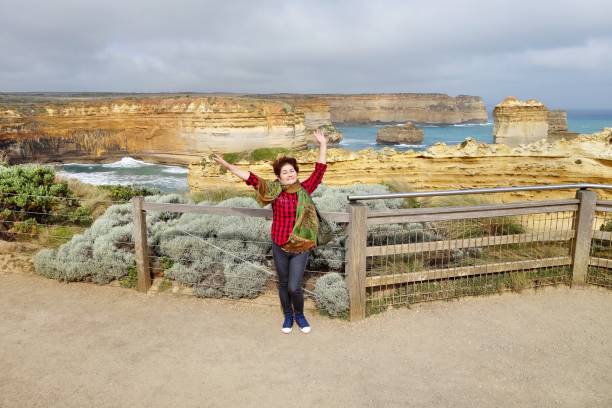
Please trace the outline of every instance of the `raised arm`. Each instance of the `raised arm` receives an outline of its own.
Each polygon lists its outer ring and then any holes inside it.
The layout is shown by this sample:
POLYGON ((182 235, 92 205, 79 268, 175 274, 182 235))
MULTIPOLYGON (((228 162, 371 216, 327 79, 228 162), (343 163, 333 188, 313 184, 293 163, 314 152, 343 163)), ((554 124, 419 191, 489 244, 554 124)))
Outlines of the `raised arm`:
POLYGON ((327 166, 326 163, 326 140, 322 131, 317 129, 314 134, 316 139, 319 144, 319 158, 311 175, 306 180, 302 182, 302 185, 311 195, 321 182, 323 178, 327 166))
POLYGON ((319 145, 319 157, 318 162, 324 164, 326 164, 326 158, 327 142, 324 135, 323 131, 321 129, 317 129, 314 133, 315 138, 317 141, 319 145))
POLYGON ((223 158, 216 154, 213 155, 213 160, 230 171, 233 174, 245 181, 248 180, 250 174, 249 171, 248 171, 241 169, 236 166, 229 163, 223 159, 223 158))

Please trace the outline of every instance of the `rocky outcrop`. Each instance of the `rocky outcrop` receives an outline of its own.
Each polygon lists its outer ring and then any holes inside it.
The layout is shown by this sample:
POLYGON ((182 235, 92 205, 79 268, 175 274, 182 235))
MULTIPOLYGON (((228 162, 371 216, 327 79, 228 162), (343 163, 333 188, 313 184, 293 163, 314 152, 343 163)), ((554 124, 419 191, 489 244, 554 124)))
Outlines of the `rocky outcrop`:
POLYGON ((503 144, 510 146, 517 146, 521 144, 528 144, 547 137, 548 133, 548 111, 545 105, 539 101, 533 100, 521 101, 514 97, 508 97, 494 108, 493 112, 494 122, 493 134, 494 138, 494 143, 503 144))
POLYGON ((113 160, 127 155, 152 162, 176 164, 188 164, 213 151, 224 152, 244 151, 262 147, 280 147, 297 149, 306 147, 304 114, 279 101, 224 96, 220 97, 148 97, 100 99, 42 101, 33 103, 4 101, 0 102, 0 147, 9 162, 50 161, 100 161, 113 160))
POLYGON ((572 139, 577 137, 580 135, 578 133, 570 132, 568 131, 567 116, 567 112, 560 110, 553 110, 548 112, 548 125, 549 123, 548 131, 547 140, 551 141, 555 140, 566 139, 572 139))
POLYGON ((567 120, 567 112, 560 110, 549 111, 543 103, 535 100, 521 101, 514 97, 508 97, 494 108, 493 114, 494 118, 494 126, 493 130, 494 142, 511 146, 517 146, 534 142, 543 139, 551 141, 577 138, 579 134, 568 131, 567 120))
MULTIPOLYGON (((402 191, 412 190, 425 191, 433 190, 479 188, 541 184, 586 183, 610 184, 612 180, 612 127, 604 131, 593 135, 582 135, 574 140, 549 142, 542 140, 536 143, 514 148, 503 145, 478 143, 470 138, 458 145, 435 144, 425 151, 398 152, 390 148, 377 151, 370 149, 357 152, 340 149, 328 149, 328 168, 324 180, 326 185, 345 185, 359 183, 393 183, 402 187, 402 191)), ((245 184, 230 174, 221 172, 218 165, 205 160, 204 163, 190 165, 189 180, 190 189, 195 190, 233 186, 237 188, 248 188, 245 184)), ((573 197, 574 191, 518 192, 494 195, 505 201, 573 197)), ((306 151, 297 156, 301 171, 300 178, 305 178, 312 170, 317 157, 317 151, 306 151)), ((246 163, 237 163, 263 177, 274 177, 271 167, 269 162, 246 163)), ((597 191, 601 198, 612 199, 612 191, 597 191)))
POLYGON ((309 144, 316 144, 313 134, 315 130, 322 129, 329 144, 336 144, 342 141, 342 133, 332 124, 329 103, 324 99, 317 97, 305 95, 283 94, 272 94, 270 95, 251 95, 252 97, 282 101, 287 104, 293 109, 304 114, 304 120, 306 139, 309 144))
POLYGON ((382 144, 419 144, 423 142, 424 134, 423 130, 416 127, 410 121, 402 125, 392 126, 386 126, 378 130, 377 135, 376 142, 382 144))
POLYGON ((388 94, 378 94, 316 95, 328 102, 330 106, 331 118, 332 123, 402 123, 409 121, 416 123, 431 124, 486 123, 487 119, 486 107, 481 97, 461 95, 454 97, 442 94, 394 93, 388 94))

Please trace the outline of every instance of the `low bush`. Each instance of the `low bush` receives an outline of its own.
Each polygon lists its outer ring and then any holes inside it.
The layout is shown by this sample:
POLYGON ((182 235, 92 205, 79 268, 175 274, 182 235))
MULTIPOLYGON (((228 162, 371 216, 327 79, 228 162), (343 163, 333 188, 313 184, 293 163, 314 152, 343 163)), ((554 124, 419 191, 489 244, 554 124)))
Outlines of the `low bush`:
POLYGON ((336 317, 344 315, 349 310, 349 298, 347 286, 342 276, 337 273, 330 273, 320 277, 315 283, 314 291, 315 301, 318 307, 332 316, 336 317))
POLYGON ((162 192, 158 189, 143 186, 131 185, 102 185, 98 187, 108 193, 109 197, 112 201, 130 201, 133 197, 138 196, 145 196, 158 195, 162 192))

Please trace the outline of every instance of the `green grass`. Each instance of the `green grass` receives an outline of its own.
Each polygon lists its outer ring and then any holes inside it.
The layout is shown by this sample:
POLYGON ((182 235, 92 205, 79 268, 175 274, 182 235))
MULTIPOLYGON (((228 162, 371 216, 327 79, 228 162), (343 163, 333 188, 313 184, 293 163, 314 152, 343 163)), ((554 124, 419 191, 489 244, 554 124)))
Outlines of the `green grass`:
POLYGON ((290 155, 296 151, 285 148, 259 148, 251 151, 223 153, 222 156, 224 160, 231 164, 235 164, 241 161, 246 161, 250 163, 258 161, 273 161, 280 155, 290 155))
POLYGON ((163 292, 168 290, 172 288, 172 281, 168 279, 163 279, 160 283, 158 290, 159 292, 163 292))
POLYGON ((153 188, 145 187, 141 186, 127 185, 103 185, 99 187, 100 189, 107 192, 109 196, 112 201, 122 201, 126 202, 131 200, 135 196, 146 196, 160 194, 160 190, 153 188))
POLYGON ((468 266, 484 265, 494 263, 549 258, 569 255, 569 248, 559 245, 534 245, 530 243, 523 244, 506 244, 502 246, 481 247, 482 251, 478 255, 470 254, 458 259, 454 259, 451 252, 447 250, 439 251, 431 251, 414 254, 404 254, 376 257, 368 257, 367 262, 367 276, 381 276, 393 274, 415 272, 433 268, 437 269, 468 266))
POLYGON ((612 220, 610 220, 600 226, 600 230, 603 231, 612 232, 612 220))
POLYGON ((137 277, 137 272, 135 264, 128 269, 128 275, 120 279, 119 280, 120 285, 123 287, 128 288, 134 288, 136 287, 138 278, 137 277))
POLYGON ((276 160, 278 155, 287 155, 292 151, 285 148, 260 148, 252 151, 250 157, 252 161, 271 161, 276 160))
POLYGON ((612 289, 612 269, 609 269, 600 267, 590 266, 587 272, 587 282, 595 285, 607 287, 612 289))
MULTIPOLYGON (((383 180, 380 184, 384 185, 388 188, 391 193, 405 193, 414 191, 414 190, 411 184, 401 179, 392 179, 390 180, 383 180)), ((419 198, 405 198, 403 203, 402 208, 419 208, 423 205, 419 198)))
POLYGON ((237 197, 248 197, 255 198, 255 192, 252 190, 247 190, 236 188, 211 188, 206 190, 200 191, 194 191, 189 193, 189 197, 196 203, 205 202, 217 203, 230 198, 237 197))
POLYGON ((224 160, 231 164, 235 164, 246 156, 242 153, 224 153, 222 156, 224 160))

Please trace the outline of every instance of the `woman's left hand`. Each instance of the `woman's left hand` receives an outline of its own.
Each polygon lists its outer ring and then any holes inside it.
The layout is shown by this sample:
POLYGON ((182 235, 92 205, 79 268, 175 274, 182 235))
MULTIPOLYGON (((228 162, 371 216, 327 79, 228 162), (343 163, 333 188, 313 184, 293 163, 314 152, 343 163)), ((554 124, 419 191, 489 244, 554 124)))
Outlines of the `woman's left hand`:
POLYGON ((323 132, 321 129, 318 129, 314 131, 314 136, 317 141, 319 145, 323 146, 327 146, 326 145, 327 142, 323 132))

